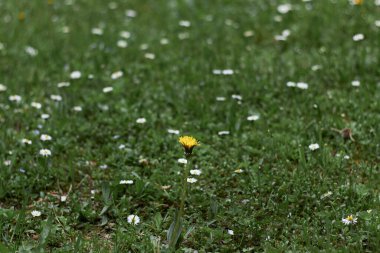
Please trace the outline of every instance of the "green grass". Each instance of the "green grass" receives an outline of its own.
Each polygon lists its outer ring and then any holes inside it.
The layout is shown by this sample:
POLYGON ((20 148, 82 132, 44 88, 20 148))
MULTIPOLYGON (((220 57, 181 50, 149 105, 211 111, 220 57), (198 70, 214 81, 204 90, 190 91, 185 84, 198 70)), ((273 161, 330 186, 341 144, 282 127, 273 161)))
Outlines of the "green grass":
POLYGON ((165 251, 167 232, 179 203, 181 166, 176 160, 184 156, 176 135, 169 134, 166 129, 178 129, 182 134, 194 136, 202 142, 195 150, 190 166, 203 170, 197 182, 191 185, 185 211, 184 228, 186 233, 177 252, 335 252, 377 252, 380 247, 379 171, 380 153, 380 28, 374 25, 380 9, 372 0, 365 1, 362 6, 352 6, 346 1, 292 1, 293 10, 286 14, 277 13, 277 6, 286 1, 233 0, 127 0, 117 1, 117 9, 109 9, 109 0, 35 1, 0 1, 0 82, 8 88, 0 93, 0 252, 152 252, 165 251), (346 141, 330 128, 352 130, 355 141, 346 141), (120 31, 130 31, 127 48, 116 47, 120 31), (340 220, 350 214, 358 218, 357 224, 346 226, 340 220), (309 88, 305 90, 285 85, 288 81, 309 83, 309 88), (273 38, 287 28, 291 33, 286 41, 277 41, 273 38), (127 216, 137 214, 142 221, 135 226, 128 223, 127 216), (214 69, 233 69, 234 75, 214 75, 214 69), (38 49, 38 55, 32 57, 25 52, 26 45, 38 49), (52 155, 46 158, 39 156, 39 150, 44 148, 51 150, 52 155), (83 77, 70 81, 70 72, 80 70, 83 77), (8 100, 9 96, 17 94, 23 98, 19 104, 8 100), (125 74, 120 78, 112 81, 111 74, 120 70, 125 74), (125 13, 129 8, 138 12, 135 18, 127 17, 125 13), (356 42, 351 38, 358 33, 364 34, 365 40, 356 42), (104 28, 101 36, 91 34, 91 28, 104 28), (54 139, 44 142, 40 140, 40 134, 49 134, 54 139), (120 185, 119 180, 134 180, 134 185, 120 185), (260 114, 258 121, 248 121, 247 117, 254 114, 260 114), (62 101, 56 102, 50 99, 51 95, 62 95, 62 101), (312 152, 307 146, 317 142, 320 148, 312 152), (30 106, 31 102, 39 102, 43 107, 39 110, 30 106), (191 27, 179 26, 181 20, 191 21, 191 27), (41 217, 31 217, 32 210, 41 210, 41 217), (71 82, 69 87, 57 88, 59 82, 71 82), (113 92, 103 93, 103 87, 113 86, 113 92), (136 119, 146 117, 146 124, 137 124, 136 119), (20 143, 23 138, 31 139, 32 145, 20 143), (360 80, 360 87, 351 86, 352 80, 360 80), (155 59, 146 59, 145 53, 154 53, 155 59), (82 106, 82 112, 72 111, 74 106, 82 106), (49 120, 40 119, 43 113, 50 114, 49 120), (242 95, 242 100, 231 99, 231 95, 242 95), (230 131, 229 135, 219 136, 218 131, 230 131), (245 31, 252 31, 254 36, 244 37, 245 31), (68 195, 66 202, 59 201, 61 195, 68 195), (64 25, 70 29, 69 33, 61 32, 64 25), (159 42, 164 38, 169 40, 166 46, 159 42), (22 11, 26 19, 17 19, 22 11), (320 69, 312 71, 314 65, 320 65, 320 69), (234 235, 227 234, 228 229, 234 230, 234 235), (226 101, 216 101, 221 95, 226 101), (164 191, 161 186, 172 186, 164 191))

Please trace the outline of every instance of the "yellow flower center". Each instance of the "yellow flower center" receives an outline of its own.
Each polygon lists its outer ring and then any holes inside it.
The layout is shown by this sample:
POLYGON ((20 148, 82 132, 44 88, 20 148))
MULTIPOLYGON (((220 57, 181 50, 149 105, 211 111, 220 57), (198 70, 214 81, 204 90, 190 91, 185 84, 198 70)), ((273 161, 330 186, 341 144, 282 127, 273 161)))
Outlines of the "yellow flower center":
POLYGON ((346 218, 348 221, 353 221, 353 217, 354 216, 350 215, 346 218))

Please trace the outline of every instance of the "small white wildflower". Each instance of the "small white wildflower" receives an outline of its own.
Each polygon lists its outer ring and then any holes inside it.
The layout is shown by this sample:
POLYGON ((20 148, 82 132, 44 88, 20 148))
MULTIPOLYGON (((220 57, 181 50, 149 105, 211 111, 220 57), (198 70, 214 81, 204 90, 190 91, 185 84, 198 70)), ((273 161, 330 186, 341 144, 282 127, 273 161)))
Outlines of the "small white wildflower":
POLYGON ((39 152, 40 155, 44 157, 52 156, 51 155, 51 151, 47 149, 41 149, 39 152))
POLYGON ((296 83, 292 81, 289 81, 286 83, 287 87, 296 87, 296 83))
POLYGON ((362 34, 356 34, 352 37, 353 41, 359 41, 364 40, 364 35, 362 34))
POLYGON ((243 35, 245 36, 243 37, 252 37, 254 34, 254 32, 250 30, 246 31, 245 31, 243 35))
POLYGON ((42 213, 39 211, 35 210, 34 209, 31 213, 33 217, 37 217, 41 216, 42 213))
POLYGON ((375 22, 375 26, 378 27, 380 27, 380 20, 376 20, 375 22))
POLYGON ((95 27, 97 28, 92 28, 91 31, 91 33, 95 35, 100 35, 98 36, 103 35, 103 29, 99 28, 95 27))
POLYGON ((141 51, 142 49, 143 51, 148 49, 149 47, 149 45, 147 44, 141 44, 140 47, 141 51))
POLYGON ((222 136, 223 135, 228 135, 231 133, 228 131, 220 131, 219 130, 218 135, 222 136))
POLYGON ((9 100, 13 102, 19 103, 22 99, 22 97, 18 95, 11 95, 10 97, 9 95, 9 100))
POLYGON ((216 101, 222 102, 220 101, 224 101, 227 99, 224 97, 216 97, 216 101))
POLYGON ((125 39, 127 39, 131 37, 131 36, 130 32, 126 31, 121 31, 119 34, 119 36, 125 39))
POLYGON ((42 113, 41 118, 45 120, 50 118, 50 115, 48 114, 43 114, 42 113))
POLYGON ((178 163, 185 164, 187 164, 187 159, 183 158, 179 158, 181 159, 178 159, 178 163))
POLYGON ((215 75, 219 75, 222 74, 222 70, 216 69, 215 69, 211 72, 215 75))
POLYGON ((111 74, 111 79, 113 79, 114 80, 119 78, 123 76, 123 72, 121 71, 117 71, 111 74))
POLYGON ((355 80, 351 82, 351 85, 355 87, 359 87, 360 85, 360 81, 359 80, 355 80))
POLYGON ((37 109, 41 109, 42 108, 42 104, 37 102, 33 102, 32 101, 31 106, 37 109))
POLYGON ((308 89, 308 84, 304 82, 297 82, 296 85, 297 88, 304 89, 308 89))
POLYGON ((346 154, 343 158, 347 160, 351 158, 347 155, 346 154))
POLYGON ((122 150, 126 148, 127 147, 123 144, 120 144, 118 147, 119 150, 122 150))
POLYGON ((3 92, 7 90, 7 87, 5 85, 1 84, 0 85, 0 92, 3 92))
POLYGON ((194 178, 187 178, 187 182, 193 184, 191 183, 196 183, 198 180, 194 178))
POLYGON ((222 71, 222 74, 225 75, 233 75, 234 74, 234 70, 230 69, 226 69, 222 71))
POLYGON ((102 93, 108 93, 113 91, 113 87, 106 87, 105 88, 104 87, 102 91, 104 92, 102 93))
POLYGON ((6 166, 10 166, 11 164, 11 160, 6 160, 2 163, 6 166))
POLYGON ((309 149, 312 151, 314 151, 318 149, 319 149, 319 144, 317 143, 313 144, 311 144, 309 145, 309 149))
POLYGON ((242 96, 240 95, 234 94, 230 96, 232 97, 232 99, 238 100, 242 100, 242 96))
POLYGON ((25 52, 29 55, 33 57, 37 56, 38 54, 38 50, 30 46, 26 46, 28 47, 25 47, 25 52))
POLYGON ((120 48, 126 48, 128 46, 128 42, 125 40, 118 40, 117 42, 117 46, 120 48))
POLYGON ((322 66, 320 65, 313 65, 311 68, 312 71, 316 71, 322 69, 322 66))
POLYGON ((197 176, 201 175, 201 170, 197 169, 193 169, 195 170, 190 170, 190 174, 193 175, 197 175, 197 176))
POLYGON ((151 53, 147 53, 143 56, 146 58, 151 60, 155 59, 155 55, 151 53))
POLYGON ((163 38, 160 40, 160 44, 162 45, 166 45, 169 44, 169 40, 167 38, 163 38))
POLYGON ((58 102, 62 100, 62 97, 59 95, 52 95, 49 97, 53 100, 58 102))
POLYGON ((0 51, 4 49, 5 48, 4 44, 0 42, 0 51))
POLYGON ((146 123, 146 119, 144 118, 138 118, 136 121, 136 123, 141 124, 145 124, 146 123))
POLYGON ((355 224, 357 223, 357 218, 352 215, 347 216, 346 218, 342 218, 342 222, 346 225, 355 224))
POLYGON ((240 174, 244 172, 242 169, 237 169, 233 172, 240 174))
POLYGON ((104 164, 102 165, 100 165, 99 168, 104 170, 108 168, 108 165, 104 164))
POLYGON ((73 110, 77 112, 81 112, 82 111, 82 107, 80 106, 75 106, 74 105, 73 110))
POLYGON ((134 225, 138 225, 136 224, 140 223, 140 218, 136 215, 129 215, 127 218, 128 223, 134 225))
POLYGON ((79 79, 81 76, 81 72, 79 71, 73 71, 72 73, 71 71, 70 78, 73 79, 79 79))
POLYGON ((70 32, 70 27, 66 26, 62 26, 64 27, 61 27, 61 32, 66 34, 70 32))
POLYGON ((70 86, 70 83, 68 82, 61 82, 57 84, 58 89, 59 88, 68 87, 70 86))
POLYGON ((28 139, 26 139, 25 138, 20 141, 24 144, 31 145, 32 143, 32 141, 28 139))
POLYGON ((62 195, 60 198, 61 203, 62 202, 66 202, 67 198, 67 195, 62 195))
POLYGON ((188 39, 190 36, 191 35, 187 32, 182 32, 184 33, 179 33, 178 36, 179 39, 182 40, 188 39))
POLYGON ((191 22, 186 20, 181 20, 179 23, 180 26, 185 27, 190 27, 191 26, 191 22))
POLYGON ((228 229, 227 232, 229 235, 234 235, 234 231, 230 229, 228 229))
POLYGON ((292 10, 292 5, 287 3, 286 4, 282 4, 277 7, 277 11, 282 14, 285 14, 292 10))
POLYGON ((42 134, 40 137, 40 140, 43 141, 51 141, 52 139, 52 137, 51 136, 46 134, 42 134))
POLYGON ((256 114, 249 116, 247 118, 248 121, 257 121, 260 117, 260 115, 256 114))
POLYGON ((169 134, 173 134, 177 135, 181 132, 179 130, 171 129, 167 129, 167 131, 169 134))
POLYGON ((132 180, 120 180, 119 184, 123 185, 127 184, 130 185, 134 183, 134 181, 132 180))
POLYGON ((133 18, 137 16, 137 12, 135 10, 129 9, 127 11, 126 9, 125 15, 128 17, 133 18))

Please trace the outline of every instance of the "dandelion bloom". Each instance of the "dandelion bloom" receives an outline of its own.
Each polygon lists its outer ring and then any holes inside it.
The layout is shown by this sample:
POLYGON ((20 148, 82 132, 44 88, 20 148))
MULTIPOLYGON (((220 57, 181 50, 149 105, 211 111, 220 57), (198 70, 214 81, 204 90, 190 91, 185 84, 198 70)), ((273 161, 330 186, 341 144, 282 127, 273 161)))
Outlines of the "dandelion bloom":
POLYGON ((183 136, 179 138, 179 143, 183 146, 185 150, 185 154, 187 155, 191 155, 192 151, 192 150, 194 147, 199 145, 199 143, 194 137, 188 136, 183 136))
POLYGON ((357 218, 355 217, 352 216, 354 215, 351 215, 347 216, 348 217, 342 219, 342 221, 345 225, 356 224, 357 222, 357 218))

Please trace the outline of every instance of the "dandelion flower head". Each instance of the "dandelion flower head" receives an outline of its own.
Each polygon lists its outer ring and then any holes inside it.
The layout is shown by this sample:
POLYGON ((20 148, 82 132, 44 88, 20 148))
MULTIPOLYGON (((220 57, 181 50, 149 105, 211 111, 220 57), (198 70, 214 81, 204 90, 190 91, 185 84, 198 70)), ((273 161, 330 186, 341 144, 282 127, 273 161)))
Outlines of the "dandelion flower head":
POLYGON ((187 155, 190 155, 192 153, 192 149, 196 146, 200 145, 199 144, 198 139, 197 141, 194 137, 188 136, 183 136, 179 138, 179 143, 184 147, 186 156, 187 155))

